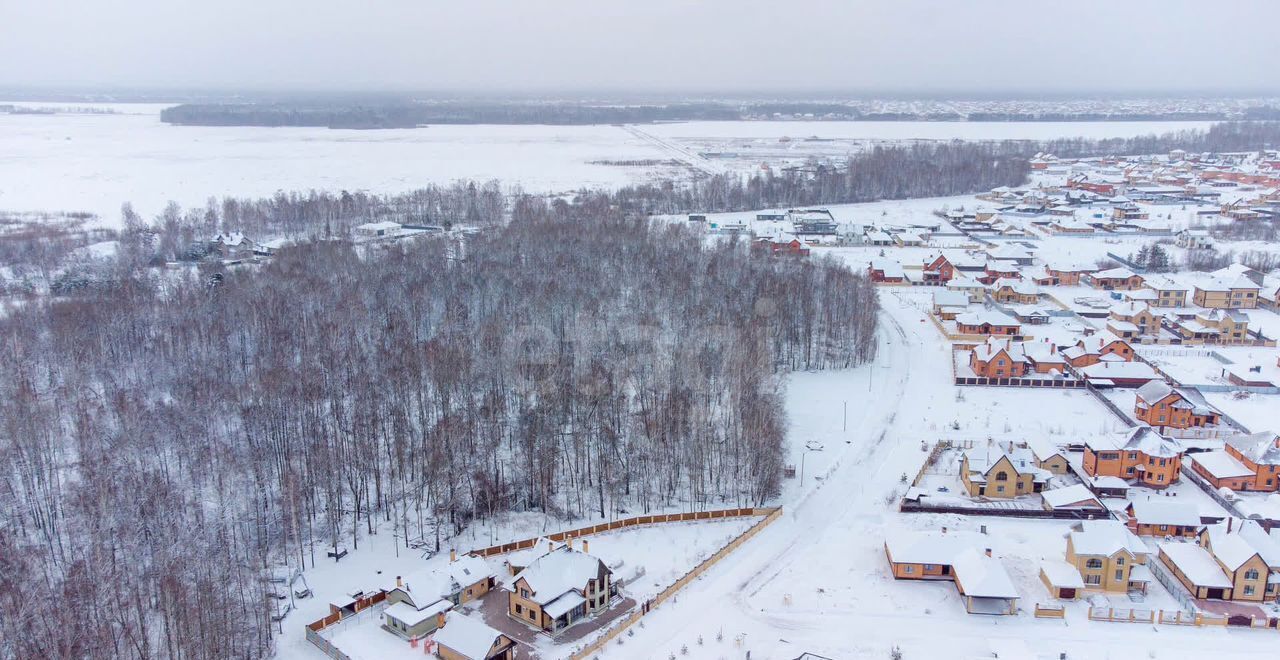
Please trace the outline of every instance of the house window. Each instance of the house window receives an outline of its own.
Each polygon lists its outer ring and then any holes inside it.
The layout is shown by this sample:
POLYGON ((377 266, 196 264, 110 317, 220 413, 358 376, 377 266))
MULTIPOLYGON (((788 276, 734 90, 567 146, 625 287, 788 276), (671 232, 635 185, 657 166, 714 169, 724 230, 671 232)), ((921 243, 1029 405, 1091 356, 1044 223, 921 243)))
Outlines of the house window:
POLYGON ((1003 485, 999 485, 996 490, 998 493, 1002 493, 1005 491, 1005 487, 1003 485))
POLYGON ((910 565, 906 565, 903 569, 903 573, 906 574, 910 574, 914 573, 914 566, 910 565))
POLYGON ((515 608, 515 612, 517 615, 521 615, 524 613, 524 609, 522 605, 516 603, 515 608))
POLYGON ((1159 527, 1160 531, 1167 531, 1168 529, 1168 525, 1160 525, 1159 527))
POLYGON ((529 590, 524 588, 521 588, 519 593, 521 597, 525 598, 529 598, 530 594, 529 590))
POLYGON ((1162 483, 1165 479, 1165 475, 1163 474, 1158 474, 1157 477, 1157 481, 1162 483))
POLYGON ((1101 581, 1101 576, 1096 574, 1084 575, 1084 583, 1088 585, 1099 585, 1101 581))
POLYGON ((1245 580, 1257 580, 1259 576, 1259 572, 1255 569, 1251 569, 1245 572, 1245 580))
POLYGON ((1100 569, 1103 567, 1103 563, 1101 559, 1092 558, 1087 560, 1086 565, 1087 569, 1100 569))
POLYGON ((1119 566, 1123 566, 1124 564, 1124 557, 1117 557, 1115 561, 1116 565, 1119 566))
POLYGON ((1117 581, 1121 581, 1124 579, 1123 574, 1123 570, 1116 570, 1115 573, 1115 580, 1117 581))
POLYGON ((528 618, 532 621, 536 621, 535 611, 531 608, 528 612, 528 618))
POLYGON ((995 476, 995 480, 1000 481, 1004 481, 1008 479, 1007 473, 1003 471, 999 471, 995 476))
POLYGON ((932 564, 926 564, 922 567, 924 571, 932 571, 937 569, 936 565, 932 564))
POLYGON ((1244 588, 1244 595, 1251 596, 1255 594, 1255 587, 1251 585, 1246 585, 1244 588))

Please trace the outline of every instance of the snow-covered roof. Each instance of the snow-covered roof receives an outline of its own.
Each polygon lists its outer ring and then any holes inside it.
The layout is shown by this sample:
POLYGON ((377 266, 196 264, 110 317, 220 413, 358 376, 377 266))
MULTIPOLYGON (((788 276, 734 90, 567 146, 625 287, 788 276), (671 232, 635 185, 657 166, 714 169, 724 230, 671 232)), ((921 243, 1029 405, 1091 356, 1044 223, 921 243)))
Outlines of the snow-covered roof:
POLYGON ((1147 363, 1105 360, 1078 370, 1087 378, 1119 379, 1123 380, 1158 379, 1160 375, 1147 363))
POLYGON ((533 593, 531 600, 545 606, 569 591, 585 589, 589 581, 598 577, 602 569, 602 563, 597 557, 566 547, 564 547, 540 557, 513 578, 512 585, 524 579, 533 593))
POLYGON ((1197 284, 1196 288, 1204 291, 1219 292, 1223 292, 1241 290, 1250 290, 1257 291, 1261 289, 1259 285, 1243 275, 1232 277, 1225 277, 1215 278, 1207 282, 1197 284))
POLYGON ((892 561, 898 563, 951 565, 954 560, 962 551, 973 548, 974 544, 961 536, 918 531, 900 530, 886 535, 885 546, 892 561))
POLYGON ((1226 438, 1225 442, 1242 455, 1252 461, 1261 465, 1271 465, 1280 464, 1280 446, 1276 446, 1280 440, 1274 432, 1260 432, 1246 435, 1237 435, 1226 438))
POLYGON ((1121 550, 1126 550, 1136 557, 1148 554, 1147 546, 1121 522, 1114 520, 1091 520, 1081 522, 1081 530, 1070 532, 1071 542, 1076 555, 1110 556, 1121 550))
POLYGON ((871 269, 882 271, 885 277, 890 278, 901 278, 905 276, 904 270, 901 264, 895 260, 884 258, 877 258, 872 260, 871 265, 871 269))
POLYGON ((1210 551, 1219 562, 1229 570, 1233 572, 1259 553, 1248 540, 1236 533, 1228 533, 1224 528, 1215 527, 1208 530, 1209 544, 1210 551))
POLYGON ((385 616, 395 619, 410 627, 417 625, 441 613, 449 611, 454 605, 448 600, 437 600, 419 610, 406 602, 397 602, 387 607, 383 612, 385 616))
POLYGON ((966 307, 970 303, 968 295, 961 291, 943 289, 933 292, 933 305, 940 307, 966 307))
POLYGON ((435 642, 446 647, 471 660, 486 660, 497 638, 502 634, 475 618, 465 616, 457 612, 451 612, 446 618, 444 627, 433 635, 435 642))
POLYGON ((1177 542, 1168 542, 1160 545, 1160 549, 1172 564, 1196 586, 1214 588, 1230 588, 1234 585, 1208 551, 1193 543, 1177 542))
POLYGON ((1173 525, 1187 527, 1198 527, 1201 523, 1201 518, 1195 505, 1189 503, 1153 500, 1139 500, 1131 503, 1134 517, 1139 524, 1156 525, 1173 525))
POLYGON ((957 323, 965 325, 978 326, 986 324, 994 326, 1020 326, 1019 322, 1015 319, 1001 312, 993 310, 980 310, 982 311, 968 312, 957 315, 956 319, 957 323))
POLYGON ((1197 389, 1174 387, 1162 380, 1153 380, 1140 387, 1134 392, 1139 404, 1152 405, 1168 397, 1172 394, 1176 394, 1181 400, 1174 403, 1174 407, 1190 409, 1197 415, 1203 415, 1212 414, 1217 412, 1204 398, 1197 389))
POLYGON ((1086 445, 1095 451, 1139 451, 1151 457, 1172 458, 1182 453, 1182 447, 1176 440, 1162 436, 1149 427, 1145 426, 1139 426, 1123 432, 1085 438, 1086 445))
POLYGON ((400 223, 389 221, 377 221, 359 225, 354 229, 369 232, 396 230, 401 228, 400 223))
POLYGON ((1036 466, 1034 457, 1029 449, 1017 447, 1009 448, 998 445, 980 446, 965 450, 969 472, 977 474, 971 477, 976 481, 980 481, 1003 458, 1007 458, 1015 470, 1020 474, 1031 474, 1034 481, 1046 482, 1051 475, 1048 471, 1036 466))
POLYGON ((972 548, 960 553, 952 562, 952 570, 964 595, 977 598, 990 598, 1013 599, 1019 595, 1010 578, 1000 561, 972 548))
POLYGON ((1103 508, 1102 504, 1087 487, 1082 484, 1077 484, 1063 488, 1042 491, 1044 502, 1054 509, 1071 508, 1087 508, 1091 506, 1098 508, 1103 508))
POLYGON ((1258 522, 1251 520, 1241 520, 1236 533, 1248 541, 1270 567, 1280 568, 1280 539, 1267 531, 1258 522))
POLYGON ((508 565, 519 568, 527 567, 539 558, 563 546, 563 544, 558 542, 553 541, 544 537, 539 537, 531 547, 513 552, 507 555, 506 562, 508 565))
POLYGON ((1136 275, 1132 271, 1126 268, 1119 267, 1096 272, 1091 275, 1095 279, 1127 279, 1136 275))
POLYGON ((1051 584, 1056 587, 1071 589, 1084 589, 1083 581, 1076 567, 1060 559, 1047 559, 1041 562, 1041 568, 1051 584))
POLYGON ((586 599, 579 593, 575 591, 570 591, 565 593, 543 606, 543 612, 548 616, 554 619, 559 617, 571 611, 575 608, 585 603, 586 599))
POLYGON ((413 600, 416 605, 422 605, 440 598, 449 598, 468 586, 475 584, 495 575, 485 559, 469 555, 465 555, 445 566, 423 570, 408 574, 403 579, 403 589, 413 600))
POLYGON ((1218 450, 1193 455, 1189 457, 1216 479, 1252 476, 1253 472, 1224 450, 1218 450))
POLYGON ((1042 437, 1036 437, 1027 440, 1027 444, 1029 449, 1037 460, 1042 462, 1056 455, 1061 456, 1065 458, 1066 454, 1058 445, 1042 437))

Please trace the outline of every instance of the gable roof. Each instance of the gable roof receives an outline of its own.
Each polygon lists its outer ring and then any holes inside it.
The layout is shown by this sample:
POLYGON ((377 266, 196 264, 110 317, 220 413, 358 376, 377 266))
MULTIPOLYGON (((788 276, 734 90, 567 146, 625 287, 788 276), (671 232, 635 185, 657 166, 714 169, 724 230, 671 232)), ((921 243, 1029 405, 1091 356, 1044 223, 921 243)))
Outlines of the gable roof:
POLYGON ((513 585, 521 580, 526 582, 533 593, 530 600, 544 606, 570 591, 580 591, 586 588, 588 581, 596 578, 602 573, 610 572, 598 558, 565 546, 539 558, 515 576, 512 581, 513 585))
POLYGON ((1013 599, 1019 595, 1010 578, 1000 561, 983 553, 973 547, 960 553, 952 562, 952 568, 963 594, 972 597, 1013 599))
POLYGON ((1192 543, 1174 542, 1166 542, 1159 545, 1160 550, 1178 570, 1197 586, 1215 588, 1232 588, 1232 582, 1209 553, 1198 545, 1192 543))
POLYGON ((1181 454, 1183 450, 1181 445, 1176 440, 1162 436, 1151 428, 1147 426, 1138 426, 1122 432, 1086 438, 1085 444, 1095 451, 1138 451, 1152 457, 1172 458, 1181 454))
POLYGON ((1173 525, 1185 527, 1199 527, 1201 523, 1201 518, 1197 509, 1194 505, 1186 503, 1149 500, 1132 501, 1130 505, 1133 511, 1133 517, 1139 524, 1158 525, 1173 525))
POLYGON ((478 660, 485 660, 497 639, 502 633, 490 627, 477 619, 465 616, 457 612, 452 612, 447 615, 444 627, 435 633, 434 639, 436 643, 447 647, 469 659, 478 660))
POLYGON ((1045 502, 1054 509, 1063 508, 1073 504, 1086 503, 1096 504, 1097 508, 1104 508, 1102 504, 1092 492, 1082 484, 1077 484, 1067 487, 1044 491, 1041 494, 1045 502))
POLYGON ((1230 446, 1242 455, 1255 463, 1269 465, 1280 464, 1280 446, 1276 446, 1280 440, 1274 432, 1261 432, 1245 435, 1237 435, 1226 438, 1225 443, 1230 446))
POLYGON ((1080 531, 1074 531, 1069 534, 1076 555, 1111 556, 1121 550, 1125 550, 1136 557, 1150 554, 1143 542, 1118 520, 1082 520, 1080 531))
POLYGON ((1209 540, 1209 549, 1212 555, 1228 570, 1234 572, 1255 556, 1261 558, 1260 554, 1244 537, 1234 533, 1227 533, 1225 529, 1217 528, 1210 528, 1206 533, 1209 540))

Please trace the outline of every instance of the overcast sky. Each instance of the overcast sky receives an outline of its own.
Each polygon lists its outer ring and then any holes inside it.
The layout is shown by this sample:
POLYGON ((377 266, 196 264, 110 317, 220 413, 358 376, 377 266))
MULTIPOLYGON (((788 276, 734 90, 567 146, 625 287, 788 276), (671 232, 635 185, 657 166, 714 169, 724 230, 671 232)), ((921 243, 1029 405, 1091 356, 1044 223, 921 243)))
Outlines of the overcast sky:
POLYGON ((1068 2, 1024 0, 845 0, 283 0, 0 0, 0 86, 195 88, 255 90, 470 90, 490 93, 571 90, 962 92, 1166 92, 1242 90, 1273 91, 1280 87, 1276 64, 1280 59, 1280 0, 1075 0, 1068 2))

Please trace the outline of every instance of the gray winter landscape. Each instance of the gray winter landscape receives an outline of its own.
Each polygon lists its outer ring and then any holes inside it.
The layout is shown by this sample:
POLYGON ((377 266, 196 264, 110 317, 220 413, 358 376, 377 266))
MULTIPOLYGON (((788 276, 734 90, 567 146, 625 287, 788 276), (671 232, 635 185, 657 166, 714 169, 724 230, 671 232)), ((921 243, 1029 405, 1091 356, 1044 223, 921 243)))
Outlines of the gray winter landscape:
POLYGON ((249 660, 1004 659, 1274 659, 1280 627, 1280 155, 1279 5, 1264 0, 1080 2, 645 2, 195 2, 2 2, 0 18, 0 658, 249 660))

